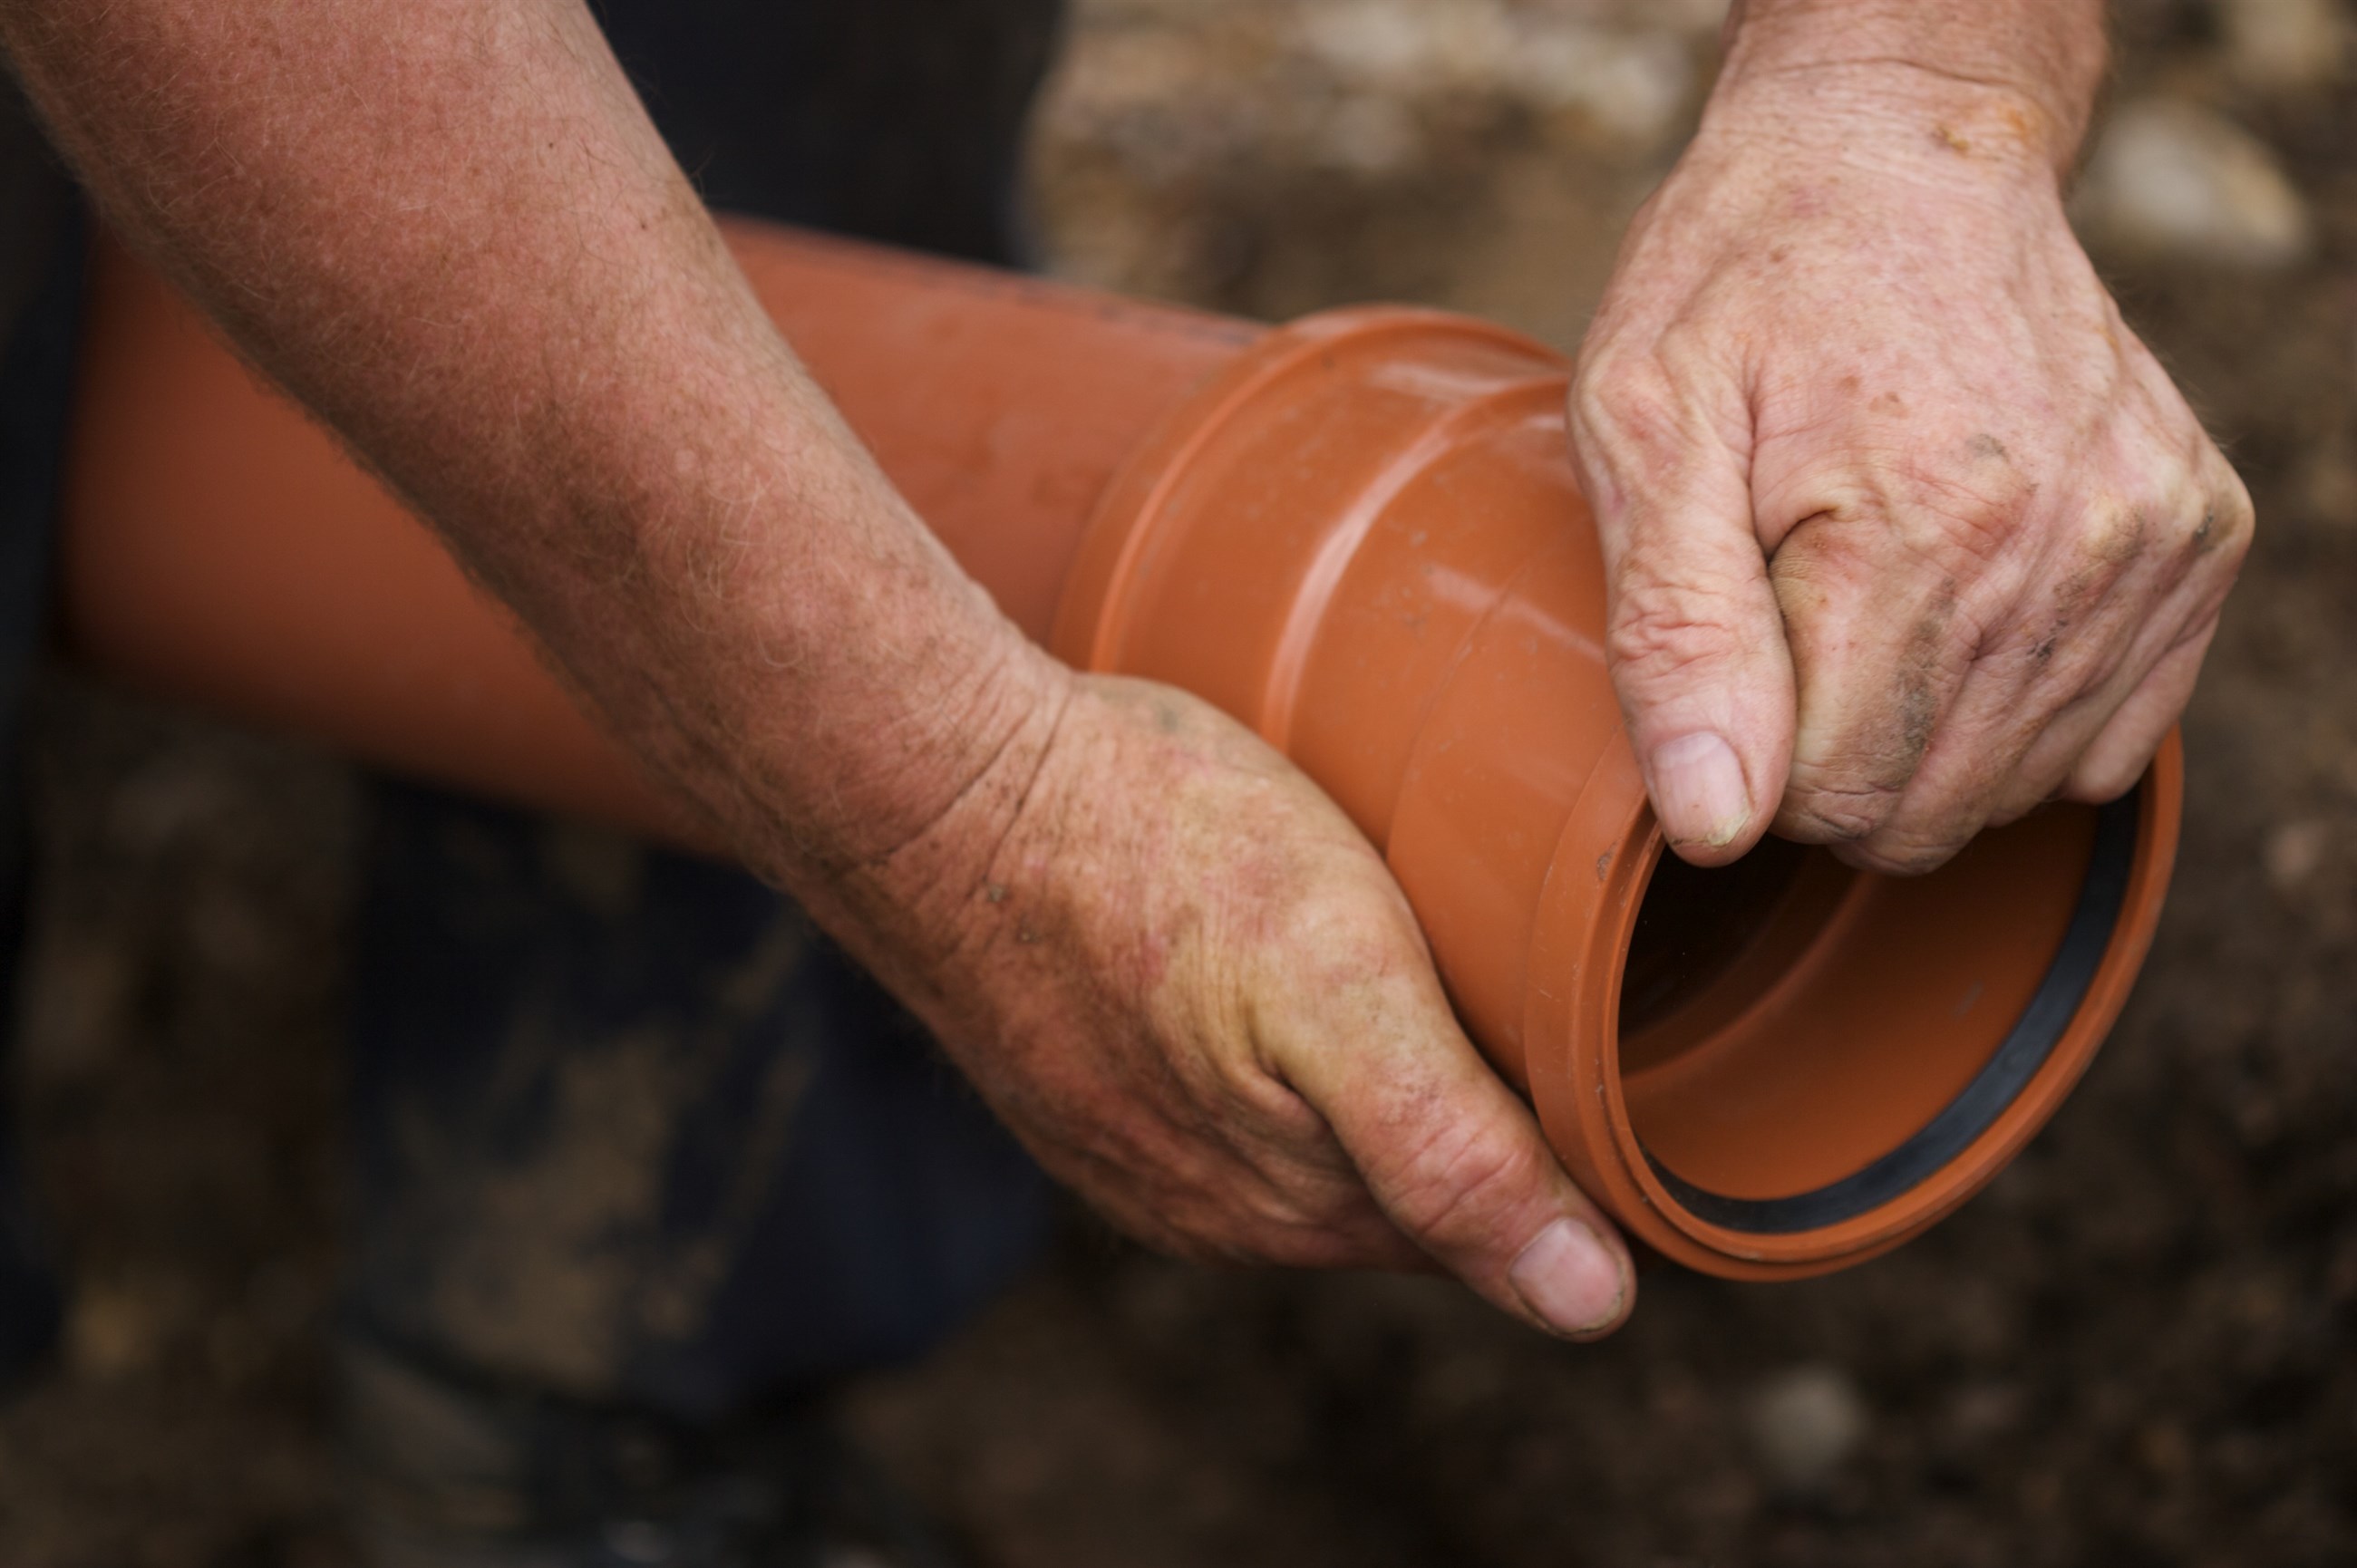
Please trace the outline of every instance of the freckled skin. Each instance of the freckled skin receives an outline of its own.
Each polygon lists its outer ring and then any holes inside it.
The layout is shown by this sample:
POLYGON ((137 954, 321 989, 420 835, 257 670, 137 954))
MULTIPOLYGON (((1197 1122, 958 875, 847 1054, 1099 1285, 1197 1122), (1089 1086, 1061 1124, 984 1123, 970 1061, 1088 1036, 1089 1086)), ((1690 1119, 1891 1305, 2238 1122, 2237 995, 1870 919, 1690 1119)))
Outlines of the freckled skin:
POLYGON ((1993 0, 1970 7, 1752 0, 1730 17, 1727 62, 1697 139, 1636 221, 1583 349, 1571 399, 1575 452, 1609 559, 1615 680, 1641 759, 1708 732, 1733 750, 1750 811, 1741 832, 1672 839, 1695 863, 1724 865, 1772 829, 1871 869, 1921 872, 2051 795, 2101 801, 2130 788, 2183 706, 2253 529, 2248 496, 2162 371, 2125 325, 2064 221, 2059 182, 2082 135, 2103 63, 2102 7, 2081 0, 1993 0))

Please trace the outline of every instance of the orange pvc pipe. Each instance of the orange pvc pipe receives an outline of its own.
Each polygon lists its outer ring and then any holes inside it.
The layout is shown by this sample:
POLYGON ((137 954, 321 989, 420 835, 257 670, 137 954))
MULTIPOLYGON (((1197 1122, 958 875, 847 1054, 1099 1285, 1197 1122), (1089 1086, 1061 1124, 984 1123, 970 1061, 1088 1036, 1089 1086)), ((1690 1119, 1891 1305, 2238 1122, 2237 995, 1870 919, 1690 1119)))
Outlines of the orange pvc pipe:
MULTIPOLYGON (((2148 946, 2174 854, 2182 771, 2174 738, 2130 800, 2107 809, 2056 806, 1989 834, 1930 877, 1883 879, 1774 842, 1725 873, 1665 861, 1604 666, 1601 555, 1565 454, 1563 360, 1505 331, 1432 311, 1340 311, 1274 331, 740 225, 730 238, 769 306, 894 478, 1014 618, 1075 664, 1167 680, 1214 700, 1297 760, 1381 846, 1425 928, 1453 1003, 1492 1064, 1528 1094, 1565 1164, 1633 1236, 1690 1266, 1734 1277, 1784 1278, 1851 1264, 1916 1235, 1986 1183, 2053 1112, 2112 1026, 2148 946)), ((514 798, 664 832, 673 821, 428 537, 294 413, 255 386, 159 282, 102 246, 69 471, 65 624, 81 657, 138 684, 322 738, 376 761, 514 798)))

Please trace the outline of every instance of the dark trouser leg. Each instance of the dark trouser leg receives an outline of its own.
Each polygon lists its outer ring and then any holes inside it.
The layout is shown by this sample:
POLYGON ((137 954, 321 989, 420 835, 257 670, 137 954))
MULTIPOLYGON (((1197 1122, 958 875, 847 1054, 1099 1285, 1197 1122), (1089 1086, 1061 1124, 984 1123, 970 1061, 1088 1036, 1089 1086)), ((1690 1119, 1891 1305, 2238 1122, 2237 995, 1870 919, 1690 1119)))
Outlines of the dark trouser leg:
POLYGON ((1024 127, 1060 28, 1061 0, 602 0, 596 8, 619 55, 679 159, 712 206, 978 261, 1015 263, 1027 256, 1018 213, 1024 127))
POLYGON ((15 102, 12 87, 0 77, 0 1387, 12 1380, 50 1347, 59 1321, 59 1294, 46 1263, 16 1143, 7 1049, 17 1015, 25 923, 26 840, 20 773, 20 728, 25 691, 45 624, 58 467, 80 295, 80 222, 15 102))
POLYGON ((1037 1250, 1047 1215, 1042 1179, 908 1018, 786 901, 737 871, 640 846, 616 835, 404 788, 382 789, 353 987, 356 1190, 348 1386, 368 1502, 380 1515, 437 1532, 562 1530, 610 1503, 629 1455, 921 1349, 996 1291, 1037 1250))
MULTIPOLYGON (((694 1515, 693 1478, 727 1471, 730 1426, 758 1428, 776 1475, 774 1400, 920 1350, 988 1297, 1035 1249, 1046 1226, 1045 1185, 907 1019, 781 899, 741 874, 422 790, 387 788, 366 883, 355 991, 357 1191, 348 1409, 363 1498, 393 1530, 423 1529, 427 1560, 463 1536, 586 1540, 616 1528, 618 1496, 657 1493, 656 1509, 694 1515)), ((1021 130, 1057 27, 1056 0, 608 0, 598 12, 674 150, 715 206, 985 260, 1016 260, 1021 130)))
POLYGON ((544 1387, 590 1402, 642 1404, 684 1419, 717 1418, 767 1391, 800 1388, 916 1353, 1006 1280, 1040 1236, 1041 1179, 915 1024, 782 898, 739 873, 606 833, 405 788, 382 790, 355 988, 353 1080, 358 1105, 354 1300, 363 1329, 493 1381, 544 1387))

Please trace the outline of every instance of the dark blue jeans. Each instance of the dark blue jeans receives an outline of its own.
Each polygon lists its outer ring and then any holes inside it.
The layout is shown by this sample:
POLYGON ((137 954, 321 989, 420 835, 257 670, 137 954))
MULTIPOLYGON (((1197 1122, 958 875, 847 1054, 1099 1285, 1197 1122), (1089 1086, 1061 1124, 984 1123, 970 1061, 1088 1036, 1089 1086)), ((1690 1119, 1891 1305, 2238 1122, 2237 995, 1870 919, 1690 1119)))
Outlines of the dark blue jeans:
MULTIPOLYGON (((574 825, 390 781, 380 787, 359 918, 351 1020, 354 1171, 349 1327, 384 1350, 464 1380, 704 1420, 920 1350, 986 1299, 1038 1249, 1049 1215, 1045 1183, 907 1016, 783 899, 741 873, 574 825)), ((666 136, 714 205, 982 260, 1015 261, 1022 252, 1015 195, 1024 116, 1054 41, 1056 0, 608 0, 598 14, 666 136)), ((17 330, 0 390, 0 724, 8 724, 36 638, 77 270, 64 263, 17 330)), ((23 1353, 54 1324, 54 1304, 27 1258, 21 1191, 0 1145, 0 1335, 23 1353)), ((0 867, 0 915, 20 908, 13 861, 0 867)))
MULTIPOLYGON (((14 247, 0 262, 0 1031, 11 1030, 17 1016, 24 938, 27 855, 19 744, 27 682, 45 627, 58 458, 63 435, 79 300, 81 231, 77 214, 37 143, 5 77, 0 77, 0 243, 14 247)), ((0 1388, 53 1341, 60 1306, 15 1147, 9 1074, 0 1070, 0 1388)), ((5 1038, 0 1038, 0 1068, 5 1068, 5 1038)))

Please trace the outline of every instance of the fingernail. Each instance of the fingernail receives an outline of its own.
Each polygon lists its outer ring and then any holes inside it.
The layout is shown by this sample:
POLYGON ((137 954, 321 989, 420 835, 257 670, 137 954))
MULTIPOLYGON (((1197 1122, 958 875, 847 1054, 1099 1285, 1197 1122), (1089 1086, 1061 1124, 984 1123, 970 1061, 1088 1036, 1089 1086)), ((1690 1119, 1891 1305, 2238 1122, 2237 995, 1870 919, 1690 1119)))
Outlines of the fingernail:
POLYGON ((1510 1269, 1510 1281, 1530 1310, 1556 1332, 1567 1335, 1590 1333, 1611 1325, 1621 1314, 1628 1287, 1620 1260, 1587 1225, 1566 1217, 1551 1223, 1525 1246, 1510 1269))
POLYGON ((1656 813, 1667 839, 1674 843, 1699 843, 1716 847, 1729 843, 1742 832, 1751 818, 1751 806, 1740 763, 1725 740, 1712 732, 1698 732, 1667 742, 1652 752, 1651 771, 1656 813))

